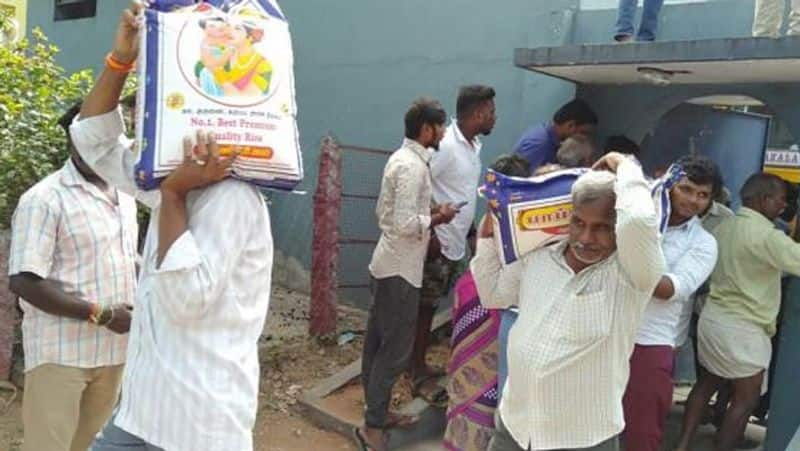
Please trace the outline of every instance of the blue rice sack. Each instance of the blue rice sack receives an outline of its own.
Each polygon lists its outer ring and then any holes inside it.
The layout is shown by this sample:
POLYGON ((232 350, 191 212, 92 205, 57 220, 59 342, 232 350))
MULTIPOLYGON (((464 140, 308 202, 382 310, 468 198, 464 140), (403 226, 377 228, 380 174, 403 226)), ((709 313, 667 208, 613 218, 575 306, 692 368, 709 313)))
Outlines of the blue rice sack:
MULTIPOLYGON (((478 192, 487 199, 491 216, 494 221, 495 237, 499 237, 498 243, 503 260, 507 264, 514 262, 531 251, 563 239, 567 234, 573 208, 571 196, 572 186, 577 179, 590 169, 580 168, 560 170, 528 178, 506 176, 489 169, 486 175, 485 183, 478 192)), ((671 210, 668 190, 685 175, 680 167, 672 165, 664 176, 650 181, 652 188, 651 192, 660 220, 659 228, 662 233, 666 230, 671 210)))
POLYGON ((566 234, 572 210, 571 191, 572 186, 579 176, 589 169, 572 169, 560 170, 528 178, 507 176, 489 169, 485 178, 486 182, 481 189, 482 196, 487 199, 491 215, 494 219, 495 237, 499 237, 499 244, 504 263, 510 264, 529 252, 559 240, 566 234))
POLYGON ((144 11, 144 29, 141 33, 137 109, 137 141, 140 154, 134 178, 142 189, 153 189, 183 161, 182 140, 200 128, 216 136, 222 157, 241 152, 232 168, 233 177, 267 188, 291 191, 303 180, 303 170, 296 116, 292 47, 288 21, 274 0, 214 0, 197 3, 185 0, 152 0, 144 11))
POLYGON ((171 12, 183 8, 197 4, 196 0, 151 0, 147 3, 147 7, 151 9, 163 12, 171 12))

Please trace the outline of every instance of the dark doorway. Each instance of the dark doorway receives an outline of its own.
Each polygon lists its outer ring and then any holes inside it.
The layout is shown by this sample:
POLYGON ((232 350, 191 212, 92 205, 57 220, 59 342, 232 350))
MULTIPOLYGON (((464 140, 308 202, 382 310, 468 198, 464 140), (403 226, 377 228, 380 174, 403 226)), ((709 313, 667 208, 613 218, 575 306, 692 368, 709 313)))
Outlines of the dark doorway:
POLYGON ((718 164, 723 175, 725 186, 730 193, 731 205, 735 210, 740 204, 738 192, 746 179, 752 174, 762 170, 765 151, 768 145, 771 116, 758 113, 746 112, 706 105, 684 103, 664 115, 657 124, 653 133, 647 136, 643 142, 642 162, 646 171, 650 174, 657 174, 665 170, 671 162, 683 155, 696 153, 708 156, 718 164))

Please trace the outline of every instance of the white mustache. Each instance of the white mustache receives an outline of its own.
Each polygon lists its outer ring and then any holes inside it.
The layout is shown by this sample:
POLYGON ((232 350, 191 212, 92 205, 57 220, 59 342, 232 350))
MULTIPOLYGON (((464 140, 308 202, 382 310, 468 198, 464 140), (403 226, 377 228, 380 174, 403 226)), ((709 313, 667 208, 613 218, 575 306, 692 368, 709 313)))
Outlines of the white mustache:
POLYGON ((601 260, 603 257, 598 257, 594 259, 588 259, 584 258, 577 253, 581 251, 587 250, 587 246, 586 246, 581 243, 577 242, 570 244, 570 249, 574 257, 581 262, 585 264, 593 264, 601 260))
POLYGON ((585 244, 578 242, 576 242, 571 245, 577 250, 581 250, 580 251, 584 250, 588 250, 588 246, 584 245, 585 244))

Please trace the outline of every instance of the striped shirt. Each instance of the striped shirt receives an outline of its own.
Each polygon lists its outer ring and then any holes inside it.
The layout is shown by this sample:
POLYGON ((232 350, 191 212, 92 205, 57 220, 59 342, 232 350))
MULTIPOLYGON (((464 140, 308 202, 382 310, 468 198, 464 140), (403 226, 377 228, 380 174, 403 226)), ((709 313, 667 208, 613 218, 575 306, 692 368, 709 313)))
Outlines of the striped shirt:
POLYGON ((393 153, 386 164, 383 175, 381 189, 376 209, 381 235, 373 253, 372 259, 369 265, 370 274, 377 279, 399 276, 413 286, 419 288, 422 284, 424 262, 430 237, 432 186, 429 165, 433 151, 425 148, 415 141, 405 138, 402 147, 393 153))
POLYGON ((616 223, 617 251, 604 261, 593 264, 576 275, 565 261, 566 242, 536 250, 510 265, 503 266, 493 239, 480 239, 471 267, 482 303, 489 308, 505 308, 518 303, 520 315, 511 331, 508 346, 509 377, 502 396, 499 412, 511 435, 524 449, 576 449, 592 447, 620 433, 624 427, 622 400, 629 376, 629 359, 643 312, 666 266, 659 241, 658 219, 649 187, 637 165, 626 160, 618 167, 616 187, 616 223))
MULTIPOLYGON (((64 166, 35 185, 21 197, 12 220, 12 236, 9 260, 9 275, 32 273, 55 284, 64 292, 85 301, 107 306, 114 304, 134 304, 137 227, 135 199, 119 191, 108 195, 83 177, 70 159, 64 166)), ((26 372, 47 363, 80 368, 92 368, 122 364, 126 361, 127 335, 120 335, 82 320, 51 315, 22 300, 21 305, 24 312, 22 327, 26 372)))
POLYGON ((84 160, 99 174, 122 189, 136 194, 152 211, 143 257, 135 314, 133 318, 121 400, 115 425, 153 445, 169 451, 252 451, 252 430, 256 415, 260 371, 258 358, 257 341, 263 330, 270 297, 273 250, 268 210, 260 193, 254 186, 230 178, 204 189, 191 191, 187 198, 188 230, 172 244, 160 267, 156 268, 160 195, 158 190, 137 193, 133 178, 135 157, 126 138, 120 113, 116 111, 72 123, 71 135, 84 160))

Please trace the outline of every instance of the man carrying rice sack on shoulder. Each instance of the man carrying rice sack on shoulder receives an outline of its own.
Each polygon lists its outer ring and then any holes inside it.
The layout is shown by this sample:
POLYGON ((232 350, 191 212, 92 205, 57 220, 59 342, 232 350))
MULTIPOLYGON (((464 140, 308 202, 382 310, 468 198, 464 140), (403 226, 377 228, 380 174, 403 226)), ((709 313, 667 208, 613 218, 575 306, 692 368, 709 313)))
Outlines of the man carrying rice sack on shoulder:
POLYGON ((264 327, 270 295, 273 247, 269 215, 261 193, 255 186, 229 177, 234 158, 221 158, 214 136, 198 131, 194 148, 191 138, 184 141, 184 161, 154 191, 138 192, 134 179, 134 157, 118 107, 122 87, 138 56, 141 3, 135 2, 123 13, 112 50, 106 60, 106 65, 70 129, 71 137, 83 159, 102 178, 119 189, 132 194, 153 210, 145 246, 132 325, 120 405, 91 448, 95 451, 136 450, 194 451, 199 450, 251 450, 258 395, 259 371, 256 342, 264 327))
POLYGON ((567 239, 535 250, 505 266, 494 239, 491 221, 485 220, 480 230, 476 256, 471 267, 482 303, 489 308, 506 308, 515 303, 520 306, 520 317, 509 338, 509 376, 500 402, 498 420, 489 450, 569 449, 617 450, 624 423, 621 400, 628 380, 629 360, 642 314, 666 268, 660 241, 660 217, 653 200, 651 186, 634 160, 612 152, 599 161, 593 170, 579 177, 572 187, 572 211, 567 239))

